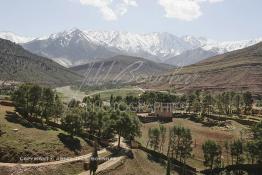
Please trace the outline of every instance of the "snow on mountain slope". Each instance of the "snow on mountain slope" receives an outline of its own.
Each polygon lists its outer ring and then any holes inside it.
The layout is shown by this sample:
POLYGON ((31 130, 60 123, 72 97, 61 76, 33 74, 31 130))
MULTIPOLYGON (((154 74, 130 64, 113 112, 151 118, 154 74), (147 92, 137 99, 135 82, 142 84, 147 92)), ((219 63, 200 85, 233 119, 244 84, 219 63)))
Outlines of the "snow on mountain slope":
POLYGON ((205 50, 212 50, 216 51, 220 54, 221 54, 232 51, 242 49, 248 47, 252 45, 254 45, 262 41, 262 37, 260 38, 259 38, 251 40, 233 41, 217 42, 219 41, 209 41, 204 45, 201 47, 205 50))
POLYGON ((96 40, 97 44, 101 44, 116 48, 120 50, 134 55, 138 55, 142 53, 147 54, 153 56, 159 57, 160 59, 170 55, 177 55, 187 50, 195 48, 193 44, 186 42, 181 38, 179 38, 171 34, 167 33, 156 33, 142 34, 138 34, 127 32, 119 32, 113 31, 109 32, 105 31, 101 32, 95 31, 85 31, 86 35, 87 35, 96 40))
MULTIPOLYGON (((201 37, 195 37, 190 35, 179 37, 169 33, 150 33, 142 34, 126 32, 110 31, 87 31, 76 29, 72 29, 66 31, 53 34, 47 37, 43 37, 32 40, 24 37, 19 37, 11 34, 7 35, 1 35, 6 37, 5 38, 22 44, 24 48, 34 53, 48 57, 66 66, 70 66, 88 62, 85 60, 90 60, 98 58, 106 58, 118 55, 125 55, 141 57, 154 61, 167 63, 170 58, 176 57, 182 54, 187 57, 179 57, 179 59, 189 59, 184 62, 189 64, 193 63, 196 59, 191 61, 190 59, 197 56, 197 60, 205 59, 203 55, 208 56, 211 52, 216 55, 235 50, 241 49, 255 44, 262 41, 262 38, 252 40, 234 41, 229 41, 221 42, 201 37), (31 42, 24 43, 27 40, 31 42)), ((177 64, 173 59, 171 64, 177 64)))
POLYGON ((33 40, 35 38, 30 37, 26 37, 20 36, 11 32, 0 32, 0 38, 4 39, 9 40, 16 43, 25 43, 33 40))

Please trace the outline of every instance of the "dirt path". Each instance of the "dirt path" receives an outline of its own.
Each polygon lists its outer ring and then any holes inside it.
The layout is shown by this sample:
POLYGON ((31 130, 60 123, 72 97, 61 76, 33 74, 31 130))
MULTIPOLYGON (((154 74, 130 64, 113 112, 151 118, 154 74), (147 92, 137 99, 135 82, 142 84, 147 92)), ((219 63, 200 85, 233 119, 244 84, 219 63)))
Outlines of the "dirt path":
MULTIPOLYGON (((7 167, 14 167, 18 166, 25 167, 39 167, 53 165, 57 165, 66 163, 70 163, 75 162, 81 160, 89 159, 91 157, 92 153, 91 153, 81 156, 76 157, 63 160, 50 162, 46 162, 34 164, 27 164, 21 163, 23 164, 17 163, 0 163, 0 166, 7 167)), ((100 155, 107 152, 107 150, 105 149, 103 149, 98 152, 99 156, 100 155)))
MULTIPOLYGON (((124 157, 126 156, 121 156, 119 157, 114 157, 103 163, 104 164, 99 165, 97 170, 96 173, 109 169, 115 165, 119 163, 126 158, 124 157)), ((90 171, 86 171, 84 172, 83 172, 80 174, 78 175, 89 175, 90 173, 90 171)))

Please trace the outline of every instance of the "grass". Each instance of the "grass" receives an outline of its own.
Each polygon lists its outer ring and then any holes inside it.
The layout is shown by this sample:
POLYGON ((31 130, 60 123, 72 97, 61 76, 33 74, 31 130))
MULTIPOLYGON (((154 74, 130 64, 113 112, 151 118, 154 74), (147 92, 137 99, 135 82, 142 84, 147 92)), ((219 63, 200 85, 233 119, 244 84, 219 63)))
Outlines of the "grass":
POLYGON ((64 87, 56 88, 56 90, 62 98, 64 102, 69 102, 70 100, 70 99, 74 98, 80 101, 86 96, 92 96, 100 94, 102 100, 108 101, 110 98, 111 94, 115 96, 120 96, 124 97, 128 95, 138 96, 142 91, 135 87, 129 86, 131 87, 125 87, 109 89, 97 90, 90 90, 85 92, 71 88, 70 86, 66 86, 64 87))
POLYGON ((64 142, 61 136, 68 136, 67 133, 59 129, 43 129, 29 124, 26 120, 22 119, 14 113, 14 107, 0 106, 0 128, 4 133, 0 138, 0 161, 5 162, 21 162, 20 158, 25 156, 34 157, 46 157, 50 158, 65 157, 74 157, 77 155, 81 155, 89 153, 92 151, 92 147, 82 139, 77 137, 74 138, 74 141, 77 141, 79 145, 76 147, 70 148, 70 142, 64 142), (18 131, 14 131, 15 128, 18 131))
MULTIPOLYGON (((178 126, 180 125, 190 129, 192 134, 193 142, 193 152, 194 158, 188 160, 189 165, 193 166, 200 169, 204 168, 202 161, 203 161, 202 145, 207 139, 213 140, 217 142, 223 147, 225 141, 232 141, 241 137, 245 139, 248 135, 246 127, 236 122, 232 121, 232 123, 234 127, 232 130, 224 129, 217 127, 207 127, 203 126, 199 123, 196 123, 186 119, 182 119, 176 118, 172 121, 174 122, 164 124, 165 128, 170 128, 174 126, 174 125, 178 126)), ((145 146, 148 140, 148 138, 147 133, 149 128, 156 127, 158 127, 159 123, 156 122, 152 123, 142 124, 142 136, 139 138, 136 139, 145 146)), ((165 144, 164 153, 166 153, 167 149, 167 144, 165 144)), ((226 157, 225 153, 224 153, 223 157, 226 157)))
POLYGON ((135 96, 139 96, 140 93, 141 95, 141 90, 138 89, 134 87, 128 87, 124 88, 114 89, 109 89, 98 91, 91 91, 86 94, 92 96, 100 93, 101 99, 106 101, 110 100, 110 97, 111 95, 116 96, 122 96, 123 98, 130 95, 135 96))

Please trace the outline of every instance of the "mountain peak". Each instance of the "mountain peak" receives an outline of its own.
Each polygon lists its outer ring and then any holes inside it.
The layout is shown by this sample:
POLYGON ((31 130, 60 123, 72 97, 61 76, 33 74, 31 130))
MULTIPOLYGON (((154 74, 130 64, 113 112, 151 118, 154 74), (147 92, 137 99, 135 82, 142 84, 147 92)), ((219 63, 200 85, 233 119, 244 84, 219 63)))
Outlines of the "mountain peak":
POLYGON ((33 40, 35 38, 29 37, 24 37, 16 34, 12 32, 7 31, 5 32, 0 32, 0 38, 4 39, 9 40, 16 43, 25 43, 33 40))

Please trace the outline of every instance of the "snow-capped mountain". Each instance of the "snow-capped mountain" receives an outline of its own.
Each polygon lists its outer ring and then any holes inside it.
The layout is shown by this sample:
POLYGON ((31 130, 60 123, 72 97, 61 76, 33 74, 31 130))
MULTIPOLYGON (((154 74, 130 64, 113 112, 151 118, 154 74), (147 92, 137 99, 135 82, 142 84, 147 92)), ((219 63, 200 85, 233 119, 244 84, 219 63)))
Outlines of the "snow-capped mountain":
POLYGON ((30 37, 26 37, 20 36, 14 33, 10 32, 0 32, 0 38, 4 39, 9 40, 16 43, 25 43, 33 40, 35 38, 30 37))
POLYGON ((177 62, 181 62, 182 59, 188 59, 183 63, 190 64, 195 63, 195 61, 200 61, 210 56, 221 54, 227 52, 244 48, 262 41, 262 38, 251 40, 221 42, 200 37, 188 36, 178 37, 169 33, 152 33, 142 34, 126 32, 110 31, 88 31, 76 29, 71 29, 71 30, 49 35, 51 36, 45 37, 37 38, 28 42, 22 39, 18 41, 17 37, 9 39, 14 41, 16 38, 18 43, 22 43, 22 46, 26 49, 37 54, 51 58, 64 66, 69 66, 82 64, 94 59, 103 59, 118 55, 123 55, 136 56, 159 62, 164 62, 169 64, 178 65, 177 62))

